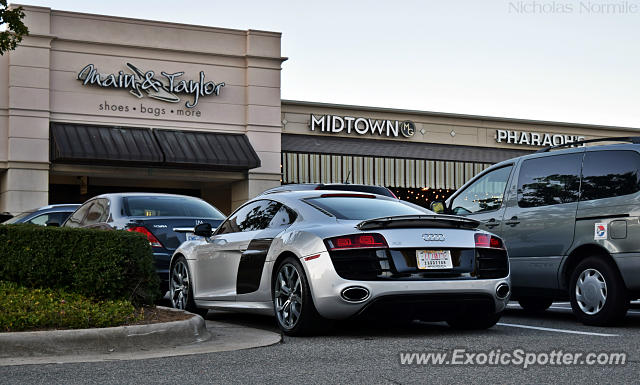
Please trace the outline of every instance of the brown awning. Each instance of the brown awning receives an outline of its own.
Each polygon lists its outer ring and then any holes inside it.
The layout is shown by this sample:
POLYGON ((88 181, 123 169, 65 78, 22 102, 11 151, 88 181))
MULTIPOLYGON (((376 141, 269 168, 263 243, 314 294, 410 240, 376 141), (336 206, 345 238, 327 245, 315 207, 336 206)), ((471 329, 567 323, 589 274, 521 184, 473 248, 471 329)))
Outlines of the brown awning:
POLYGON ((188 131, 155 129, 154 134, 165 157, 165 164, 181 168, 188 167, 227 170, 245 170, 259 167, 261 162, 245 134, 226 134, 197 131, 188 131))
POLYGON ((112 165, 134 165, 130 163, 149 165, 162 165, 164 157, 150 129, 126 127, 126 128, 61 123, 51 122, 51 148, 50 157, 52 162, 112 165))
POLYGON ((334 137, 311 135, 289 134, 282 134, 282 152, 311 153, 341 155, 356 155, 382 157, 414 159, 473 162, 480 163, 496 163, 516 157, 532 153, 533 151, 472 146, 407 142, 390 140, 334 137))
POLYGON ((188 131, 142 128, 100 126, 51 122, 50 160, 55 163, 90 164, 126 166, 149 166, 173 168, 191 168, 236 171, 246 170, 260 166, 260 160, 245 134, 226 134, 197 131, 188 131))

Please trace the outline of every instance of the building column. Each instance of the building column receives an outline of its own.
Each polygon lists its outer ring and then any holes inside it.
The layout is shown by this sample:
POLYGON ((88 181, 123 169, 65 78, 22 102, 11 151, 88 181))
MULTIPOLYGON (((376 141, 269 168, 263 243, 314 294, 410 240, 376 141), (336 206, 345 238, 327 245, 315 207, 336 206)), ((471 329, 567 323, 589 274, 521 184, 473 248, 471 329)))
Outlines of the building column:
POLYGON ((6 71, 8 83, 8 91, 6 109, 6 171, 1 177, 0 190, 0 211, 6 211, 15 215, 33 208, 48 204, 49 168, 50 64, 51 37, 50 32, 50 9, 46 8, 25 6, 25 24, 30 28, 30 33, 14 51, 9 52, 6 71))
POLYGON ((248 172, 247 180, 237 182, 232 185, 232 209, 236 208, 247 200, 259 195, 262 191, 281 185, 281 99, 280 95, 281 77, 281 64, 285 59, 281 57, 281 33, 248 30, 247 34, 246 55, 246 134, 252 146, 261 160, 261 166, 248 172))
POLYGON ((44 169, 22 168, 11 167, 4 173, 0 177, 0 212, 9 212, 14 215, 36 208, 46 205, 48 201, 49 171, 48 168, 44 169))
POLYGON ((249 199, 252 199, 266 190, 275 187, 280 186, 280 174, 275 175, 270 173, 249 173, 246 180, 236 182, 232 184, 231 195, 232 200, 231 209, 233 211, 249 199))

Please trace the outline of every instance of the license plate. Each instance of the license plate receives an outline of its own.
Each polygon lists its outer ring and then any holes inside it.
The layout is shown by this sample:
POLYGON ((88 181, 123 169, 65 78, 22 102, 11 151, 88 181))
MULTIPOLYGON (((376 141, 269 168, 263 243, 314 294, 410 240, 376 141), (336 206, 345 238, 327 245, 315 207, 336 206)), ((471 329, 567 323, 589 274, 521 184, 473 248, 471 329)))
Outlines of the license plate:
POLYGON ((192 233, 186 233, 186 240, 189 241, 195 240, 199 240, 204 239, 200 236, 198 236, 192 233))
POLYGON ((417 265, 418 269, 452 269, 452 261, 451 254, 450 250, 417 250, 416 253, 417 261, 417 265))

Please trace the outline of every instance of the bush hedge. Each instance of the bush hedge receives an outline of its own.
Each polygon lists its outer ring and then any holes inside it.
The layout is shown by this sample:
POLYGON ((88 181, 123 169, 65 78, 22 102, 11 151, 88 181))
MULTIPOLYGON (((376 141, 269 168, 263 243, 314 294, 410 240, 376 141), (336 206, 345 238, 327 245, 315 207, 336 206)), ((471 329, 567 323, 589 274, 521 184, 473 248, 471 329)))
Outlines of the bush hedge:
POLYGON ((129 300, 91 300, 79 294, 66 292, 60 289, 34 289, 22 287, 15 283, 0 281, 0 330, 5 332, 53 328, 67 328, 71 329, 80 328, 103 327, 117 326, 141 320, 143 316, 142 308, 137 312, 129 300))
POLYGON ((160 296, 159 279, 155 271, 152 252, 147 239, 141 234, 123 231, 45 227, 28 224, 0 226, 0 281, 11 281, 30 288, 43 288, 62 289, 88 297, 103 300, 130 300, 134 305, 151 304, 160 296))

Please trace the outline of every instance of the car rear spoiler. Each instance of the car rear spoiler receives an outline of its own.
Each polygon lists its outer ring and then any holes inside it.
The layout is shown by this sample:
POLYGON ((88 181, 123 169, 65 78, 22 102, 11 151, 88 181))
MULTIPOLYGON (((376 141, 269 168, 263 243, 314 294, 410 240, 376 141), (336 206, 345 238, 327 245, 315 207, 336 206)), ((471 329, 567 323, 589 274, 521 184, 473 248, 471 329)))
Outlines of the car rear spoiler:
POLYGON ((476 229, 480 224, 480 222, 472 219, 448 215, 407 215, 405 216, 400 216, 386 217, 371 219, 360 222, 356 227, 360 230, 383 229, 396 228, 417 228, 421 227, 440 228, 476 229))

